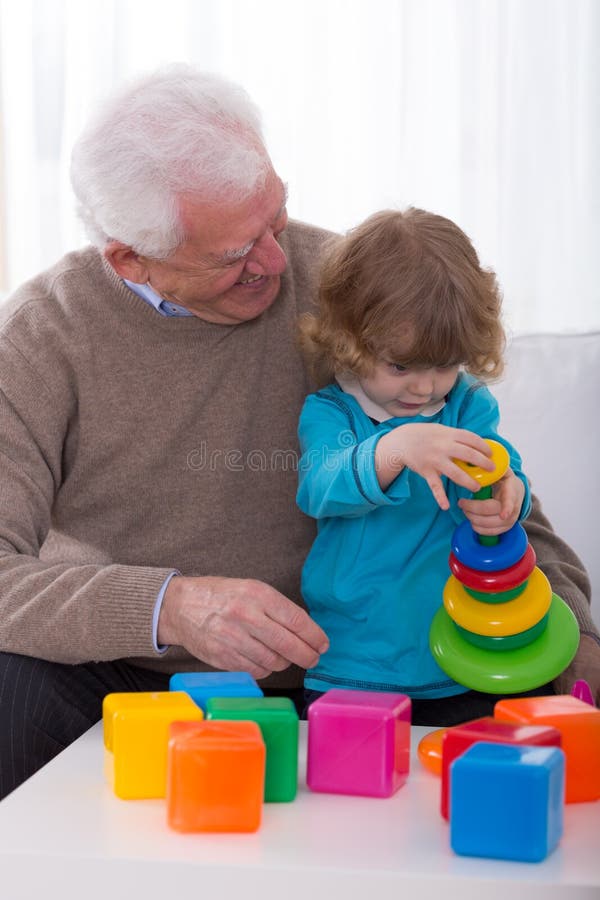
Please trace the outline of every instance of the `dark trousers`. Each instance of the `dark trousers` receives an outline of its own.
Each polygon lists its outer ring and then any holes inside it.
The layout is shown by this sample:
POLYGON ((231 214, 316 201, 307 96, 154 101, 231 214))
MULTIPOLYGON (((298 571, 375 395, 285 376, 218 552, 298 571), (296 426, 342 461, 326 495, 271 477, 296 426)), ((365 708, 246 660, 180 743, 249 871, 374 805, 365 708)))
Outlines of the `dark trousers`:
MULTIPOLYGON (((8 794, 101 719, 103 698, 109 693, 139 691, 164 691, 169 689, 169 675, 153 672, 121 661, 68 665, 50 662, 24 656, 0 652, 0 799, 8 794)), ((264 690, 266 697, 282 693, 291 698, 300 712, 303 705, 303 690, 283 692, 264 690)))
POLYGON ((5 796, 101 719, 103 697, 112 692, 168 690, 169 676, 132 666, 119 661, 76 665, 60 664, 8 653, 0 653, 0 798, 5 796))

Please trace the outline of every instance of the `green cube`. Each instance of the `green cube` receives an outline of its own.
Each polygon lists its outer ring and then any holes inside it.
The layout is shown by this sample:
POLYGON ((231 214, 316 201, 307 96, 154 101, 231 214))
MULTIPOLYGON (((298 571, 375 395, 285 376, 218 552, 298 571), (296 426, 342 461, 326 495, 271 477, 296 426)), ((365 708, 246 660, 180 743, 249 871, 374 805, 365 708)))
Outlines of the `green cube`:
POLYGON ((206 719, 248 720, 256 722, 260 727, 266 747, 266 765, 264 801, 269 802, 284 802, 294 800, 297 791, 298 769, 298 742, 299 728, 298 715, 291 700, 283 697, 214 697, 207 700, 206 707, 206 719))

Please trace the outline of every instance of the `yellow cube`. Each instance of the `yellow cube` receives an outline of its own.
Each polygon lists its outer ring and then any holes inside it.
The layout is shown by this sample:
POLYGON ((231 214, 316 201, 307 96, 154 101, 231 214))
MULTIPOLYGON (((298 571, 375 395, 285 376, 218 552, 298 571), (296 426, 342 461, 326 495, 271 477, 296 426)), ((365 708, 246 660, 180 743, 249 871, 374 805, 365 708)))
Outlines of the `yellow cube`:
POLYGON ((105 774, 116 795, 123 799, 165 798, 166 792, 167 755, 170 723, 177 721, 202 721, 203 713, 186 692, 166 691, 162 692, 113 693, 106 696, 103 702, 103 713, 105 760, 105 774))

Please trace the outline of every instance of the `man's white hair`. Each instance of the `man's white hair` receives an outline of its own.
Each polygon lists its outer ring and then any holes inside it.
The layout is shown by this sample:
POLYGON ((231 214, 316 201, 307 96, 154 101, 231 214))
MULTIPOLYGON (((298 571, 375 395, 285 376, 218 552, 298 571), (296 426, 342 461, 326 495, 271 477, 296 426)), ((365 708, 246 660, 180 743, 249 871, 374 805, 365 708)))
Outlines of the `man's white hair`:
POLYGON ((263 141, 260 115, 257 108, 241 87, 211 73, 205 73, 185 64, 174 64, 159 70, 135 82, 108 102, 89 123, 74 146, 71 163, 71 180, 78 203, 78 210, 90 241, 101 249, 113 238, 128 245, 143 256, 165 259, 185 238, 179 218, 178 199, 182 194, 197 193, 209 200, 243 199, 264 182, 270 163, 263 141))

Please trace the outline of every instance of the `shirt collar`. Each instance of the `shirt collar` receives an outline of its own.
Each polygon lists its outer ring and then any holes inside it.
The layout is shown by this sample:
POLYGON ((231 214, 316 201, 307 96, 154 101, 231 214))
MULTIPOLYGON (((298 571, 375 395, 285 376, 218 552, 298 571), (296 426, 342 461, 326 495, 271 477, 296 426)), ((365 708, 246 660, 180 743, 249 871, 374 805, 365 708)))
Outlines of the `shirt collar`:
POLYGON ((184 307, 162 298, 152 287, 149 283, 142 284, 123 279, 125 284, 137 295, 151 306, 163 317, 187 317, 195 315, 184 307))
MULTIPOLYGON (((355 398, 366 415, 380 423, 399 417, 391 416, 388 412, 373 401, 365 394, 358 380, 355 376, 348 373, 336 375, 337 382, 344 392, 349 394, 355 398)), ((427 418, 434 416, 445 406, 446 400, 443 399, 433 407, 424 412, 418 414, 427 418)))

